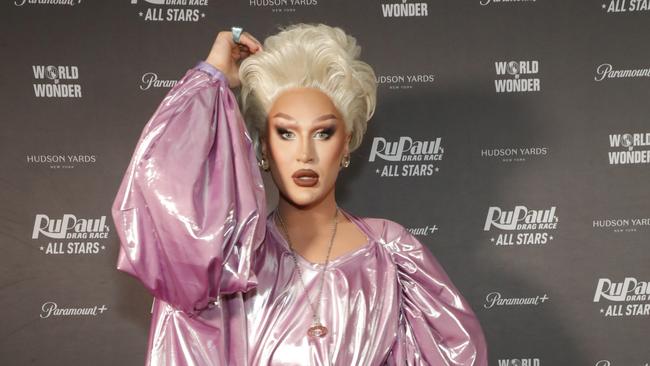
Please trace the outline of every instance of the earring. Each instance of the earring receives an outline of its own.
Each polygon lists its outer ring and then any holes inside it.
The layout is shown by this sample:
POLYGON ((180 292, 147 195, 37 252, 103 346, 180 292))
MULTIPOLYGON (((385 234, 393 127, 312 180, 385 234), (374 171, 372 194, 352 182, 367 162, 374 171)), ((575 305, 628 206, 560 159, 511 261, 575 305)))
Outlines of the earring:
POLYGON ((262 159, 258 162, 258 166, 261 167, 264 171, 268 171, 269 169, 269 163, 266 157, 262 157, 262 159))
POLYGON ((347 168, 350 164, 350 155, 345 155, 343 159, 342 158, 341 166, 345 168, 347 168))

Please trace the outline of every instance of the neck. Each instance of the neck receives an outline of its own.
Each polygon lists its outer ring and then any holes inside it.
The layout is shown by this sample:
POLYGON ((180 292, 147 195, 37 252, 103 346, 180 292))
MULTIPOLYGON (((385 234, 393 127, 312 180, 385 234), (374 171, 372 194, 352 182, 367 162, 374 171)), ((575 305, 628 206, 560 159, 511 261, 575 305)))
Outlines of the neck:
MULTIPOLYGON (((300 206, 287 200, 281 196, 279 200, 277 210, 288 230, 292 231, 296 230, 307 236, 316 236, 321 232, 330 230, 336 211, 337 204, 333 192, 322 200, 306 206, 300 206)), ((341 220, 341 213, 339 211, 338 220, 341 220)))

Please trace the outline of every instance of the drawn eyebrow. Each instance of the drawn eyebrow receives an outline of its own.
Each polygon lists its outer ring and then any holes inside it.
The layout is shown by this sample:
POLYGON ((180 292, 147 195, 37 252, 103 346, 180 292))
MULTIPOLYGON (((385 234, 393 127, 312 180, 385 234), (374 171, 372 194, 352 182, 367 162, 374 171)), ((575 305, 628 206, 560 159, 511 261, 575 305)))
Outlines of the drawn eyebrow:
MULTIPOLYGON (((313 123, 332 119, 337 119, 336 115, 329 113, 331 114, 326 114, 319 117, 318 117, 311 122, 313 123)), ((281 118, 292 121, 296 122, 296 120, 291 116, 281 112, 279 112, 274 115, 270 118, 281 118)))

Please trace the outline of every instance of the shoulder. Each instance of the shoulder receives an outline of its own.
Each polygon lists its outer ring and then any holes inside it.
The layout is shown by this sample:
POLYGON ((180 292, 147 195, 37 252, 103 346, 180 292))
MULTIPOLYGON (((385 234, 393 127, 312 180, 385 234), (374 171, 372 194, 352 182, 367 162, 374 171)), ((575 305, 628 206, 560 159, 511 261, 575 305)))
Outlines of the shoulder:
POLYGON ((392 220, 384 218, 374 218, 364 217, 362 219, 374 236, 374 239, 392 252, 402 251, 406 248, 418 249, 423 245, 401 224, 392 220))
POLYGON ((375 233, 377 242, 382 251, 388 255, 398 272, 411 274, 418 273, 437 273, 435 270, 437 262, 428 248, 401 224, 393 220, 381 218, 363 218, 370 229, 375 233))
POLYGON ((376 234, 378 238, 381 238, 387 241, 391 240, 406 230, 401 224, 395 221, 389 219, 383 218, 367 217, 362 218, 371 230, 376 234))

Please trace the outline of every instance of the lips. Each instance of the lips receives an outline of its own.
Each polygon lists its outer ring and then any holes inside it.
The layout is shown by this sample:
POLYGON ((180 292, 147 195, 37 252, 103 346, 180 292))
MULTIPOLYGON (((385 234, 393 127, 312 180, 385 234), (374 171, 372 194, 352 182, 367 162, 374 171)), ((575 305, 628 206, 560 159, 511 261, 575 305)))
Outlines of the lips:
POLYGON ((297 185, 305 187, 310 187, 316 185, 318 181, 318 174, 314 171, 310 169, 300 169, 295 172, 292 176, 293 180, 297 185))

